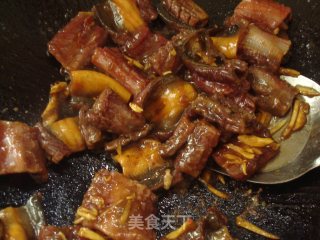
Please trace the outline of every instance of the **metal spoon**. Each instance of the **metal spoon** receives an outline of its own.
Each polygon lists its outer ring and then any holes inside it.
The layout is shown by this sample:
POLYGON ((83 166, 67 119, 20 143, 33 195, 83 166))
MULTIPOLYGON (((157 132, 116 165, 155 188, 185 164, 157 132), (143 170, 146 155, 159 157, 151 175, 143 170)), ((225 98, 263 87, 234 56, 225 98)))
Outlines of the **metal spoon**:
MULTIPOLYGON (((302 130, 293 134, 289 139, 281 142, 281 147, 280 154, 263 168, 260 172, 247 181, 262 184, 277 184, 289 182, 302 176, 313 169, 320 166, 320 97, 314 97, 312 98, 303 96, 303 98, 310 106, 310 113, 308 117, 308 122, 302 130)), ((293 86, 299 85, 311 87, 320 92, 320 85, 306 77, 301 75, 297 78, 286 76, 281 76, 282 79, 285 80, 293 86)), ((224 171, 218 170, 217 171, 225 175, 227 175, 224 171)), ((275 135, 274 137, 276 140, 279 136, 275 135)))

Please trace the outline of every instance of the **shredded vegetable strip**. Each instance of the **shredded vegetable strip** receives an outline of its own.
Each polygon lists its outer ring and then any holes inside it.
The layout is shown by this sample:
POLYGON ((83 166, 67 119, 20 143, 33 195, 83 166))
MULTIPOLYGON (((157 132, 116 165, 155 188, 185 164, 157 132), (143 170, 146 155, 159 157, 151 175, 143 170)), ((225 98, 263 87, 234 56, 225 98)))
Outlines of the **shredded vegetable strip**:
POLYGON ((320 96, 320 92, 319 92, 313 88, 303 86, 299 85, 296 86, 296 87, 301 95, 307 96, 310 97, 320 96))
POLYGON ((224 199, 229 199, 229 195, 225 194, 227 193, 222 192, 219 190, 215 188, 211 185, 206 182, 202 179, 199 179, 199 181, 203 183, 208 189, 209 191, 218 197, 224 199))
POLYGON ((226 184, 225 179, 220 173, 219 175, 218 173, 217 178, 221 183, 225 185, 226 184))
POLYGON ((239 141, 247 145, 254 147, 264 147, 274 142, 275 141, 271 138, 261 138, 256 136, 244 135, 239 135, 238 138, 239 141))
POLYGON ((276 133, 280 130, 287 124, 287 120, 282 120, 278 122, 271 128, 270 127, 270 132, 272 135, 276 133))
POLYGON ((270 239, 281 239, 277 236, 267 232, 253 224, 243 218, 239 216, 237 217, 236 218, 236 223, 237 225, 246 229, 253 232, 270 239))
POLYGON ((301 75, 299 71, 298 73, 298 71, 293 69, 280 67, 279 72, 282 76, 283 75, 294 77, 299 77, 297 76, 301 75))
POLYGON ((121 97, 124 101, 128 102, 131 97, 131 93, 124 87, 118 82, 112 78, 104 74, 95 71, 87 70, 79 70, 71 72, 71 76, 70 91, 72 96, 87 97, 94 97, 98 96, 101 92, 107 88, 107 87, 111 89, 121 97))
POLYGON ((91 240, 105 240, 107 239, 103 237, 99 234, 87 228, 83 228, 85 227, 81 228, 80 229, 78 233, 78 236, 91 240))
POLYGON ((293 129, 295 125, 298 115, 300 106, 300 100, 296 100, 294 104, 293 111, 288 125, 284 130, 281 137, 284 139, 286 139, 290 137, 293 131, 293 129))
POLYGON ((195 228, 195 224, 193 220, 192 219, 188 219, 181 227, 166 235, 165 238, 165 239, 172 240, 176 239, 183 234, 189 231, 191 231, 195 228))

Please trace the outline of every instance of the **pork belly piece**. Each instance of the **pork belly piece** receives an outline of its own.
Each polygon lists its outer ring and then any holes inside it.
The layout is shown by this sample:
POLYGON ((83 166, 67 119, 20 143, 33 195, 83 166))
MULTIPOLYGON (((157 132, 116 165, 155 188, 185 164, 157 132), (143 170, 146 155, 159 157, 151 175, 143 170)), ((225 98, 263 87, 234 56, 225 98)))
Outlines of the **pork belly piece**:
POLYGON ((289 50, 291 45, 291 41, 286 39, 281 38, 269 33, 265 32, 259 28, 254 25, 249 25, 247 34, 239 41, 238 48, 238 57, 248 62, 253 65, 258 66, 268 67, 270 71, 276 72, 279 68, 283 58, 289 50))
MULTIPOLYGON (((238 59, 226 60, 221 64, 217 66, 215 62, 213 64, 209 64, 205 62, 199 62, 195 56, 188 55, 188 52, 179 46, 179 42, 176 43, 179 54, 184 64, 187 68, 191 74, 195 74, 202 78, 206 81, 210 81, 219 83, 228 84, 230 87, 241 88, 245 87, 246 83, 244 76, 246 75, 248 68, 248 64, 244 61, 238 59)), ((206 56, 207 52, 204 52, 205 57, 206 56)), ((198 53, 193 53, 194 55, 198 53)), ((217 88, 216 86, 213 87, 217 88)))
POLYGON ((179 152, 175 160, 175 168, 178 172, 182 172, 190 175, 195 178, 200 174, 202 170, 205 166, 209 156, 212 152, 212 149, 218 144, 220 133, 216 128, 209 124, 204 121, 199 121, 201 122, 196 123, 194 130, 188 138, 186 147, 179 152))
POLYGON ((278 76, 271 73, 264 69, 260 68, 252 67, 250 71, 251 86, 256 95, 257 99, 257 104, 259 108, 272 114, 276 116, 282 117, 286 115, 290 109, 294 100, 298 93, 297 89, 293 87, 289 84, 283 80, 281 80, 278 76))
POLYGON ((162 144, 159 151, 162 157, 170 157, 176 154, 177 151, 187 142, 188 138, 193 132, 195 127, 195 123, 192 122, 188 117, 184 115, 179 121, 177 126, 173 133, 173 134, 166 142, 162 144))
POLYGON ((49 160, 55 163, 59 163, 63 158, 68 156, 72 154, 72 152, 68 147, 67 145, 57 138, 47 129, 40 123, 38 123, 34 126, 39 130, 39 142, 41 147, 45 152, 49 160))
POLYGON ((43 181, 47 179, 47 171, 45 162, 45 158, 42 150, 39 145, 38 140, 38 133, 37 129, 30 127, 23 123, 18 122, 0 121, 0 175, 19 173, 27 173, 39 175, 43 181))
POLYGON ((41 230, 39 235, 38 240, 65 240, 63 239, 72 240, 85 240, 88 238, 83 238, 78 235, 80 228, 79 226, 74 226, 66 227, 68 226, 63 227, 49 226, 44 226, 41 230))
POLYGON ((93 149, 102 139, 103 138, 101 129, 98 128, 94 123, 98 117, 96 113, 86 105, 80 109, 79 114, 79 128, 88 148, 89 149, 93 149))
POLYGON ((90 143, 91 146, 101 139, 99 131, 103 131, 120 135, 123 134, 127 134, 136 131, 140 129, 145 125, 145 121, 142 115, 138 113, 132 111, 126 103, 120 98, 121 97, 108 88, 103 91, 95 102, 92 108, 88 110, 83 109, 80 115, 80 127, 82 131, 87 143, 90 143))
POLYGON ((206 93, 209 95, 217 94, 228 95, 233 93, 237 91, 236 86, 232 84, 219 82, 208 80, 208 78, 202 76, 195 72, 193 72, 189 74, 190 81, 197 87, 197 88, 206 93))
POLYGON ((173 45, 171 41, 170 40, 167 44, 161 47, 154 52, 150 55, 144 60, 145 65, 151 68, 155 72, 159 75, 163 75, 163 73, 170 72, 177 72, 181 65, 181 61, 175 50, 173 45))
POLYGON ((213 153, 213 157, 219 166, 223 168, 231 177, 237 180, 245 180, 249 178, 257 172, 262 168, 279 153, 280 145, 271 138, 263 138, 251 135, 239 135, 238 138, 229 143, 224 145, 219 149, 213 153))
POLYGON ((192 0, 162 0, 162 3, 171 15, 172 15, 180 21, 190 26, 195 27, 202 27, 207 24, 208 20, 208 14, 198 5, 192 0))
POLYGON ((94 51, 98 47, 103 46, 107 38, 107 34, 105 30, 97 25, 94 20, 93 14, 90 13, 80 12, 77 16, 70 21, 64 28, 60 30, 48 44, 48 49, 51 54, 61 63, 63 67, 69 71, 74 70, 80 69, 84 67, 90 63, 91 57, 94 51))
POLYGON ((157 238, 153 229, 148 229, 146 224, 145 219, 156 212, 155 203, 157 198, 147 187, 125 177, 121 174, 117 172, 110 172, 104 169, 98 172, 93 179, 91 185, 85 195, 82 204, 77 211, 75 222, 84 227, 99 231, 102 233, 115 240, 153 240, 157 238), (140 220, 141 218, 139 227, 135 227, 137 216, 140 220))
POLYGON ((118 147, 122 147, 139 140, 147 136, 151 131, 153 127, 153 125, 149 124, 145 124, 142 128, 137 131, 126 134, 121 135, 116 139, 113 140, 109 142, 105 145, 105 150, 108 151, 112 151, 117 150, 118 147))
POLYGON ((148 56, 152 55, 155 52, 159 50, 159 48, 166 45, 168 41, 165 37, 160 34, 156 33, 152 33, 148 27, 142 27, 135 32, 129 37, 126 40, 121 46, 121 51, 129 56, 138 60, 142 60, 148 56))
POLYGON ((228 105, 230 108, 234 108, 236 112, 241 111, 243 112, 246 111, 252 115, 254 114, 256 107, 256 98, 247 92, 250 88, 250 81, 244 80, 241 87, 234 84, 217 82, 209 80, 205 78, 194 72, 192 73, 188 73, 187 78, 199 89, 206 93, 210 96, 216 97, 214 96, 222 96, 224 99, 223 103, 228 105))
POLYGON ((231 68, 227 65, 213 66, 207 64, 201 63, 189 58, 184 54, 184 56, 182 56, 182 60, 184 64, 189 70, 191 73, 195 73, 200 76, 204 78, 208 81, 210 81, 229 84, 230 85, 234 85, 236 86, 241 84, 240 78, 236 75, 235 69, 231 68))
POLYGON ((168 41, 165 37, 158 33, 153 33, 145 24, 130 34, 126 33, 113 33, 113 37, 115 42, 119 45, 121 52, 134 59, 144 63, 146 69, 150 69, 160 75, 167 71, 173 71, 177 70, 180 65, 179 58, 175 52, 172 43, 168 41))
POLYGON ((137 5, 140 11, 141 17, 148 23, 154 20, 158 17, 158 14, 156 10, 153 6, 151 0, 136 0, 137 5))
POLYGON ((200 116, 209 122, 218 125, 223 131, 235 133, 244 133, 248 124, 253 120, 251 115, 253 115, 248 112, 240 110, 234 101, 234 109, 230 108, 230 102, 229 106, 224 102, 228 100, 222 96, 212 97, 211 98, 203 94, 199 94, 197 99, 192 102, 190 107, 187 110, 188 115, 192 117, 195 116, 200 116))
POLYGON ((250 22, 248 23, 253 23, 265 31, 272 33, 275 33, 285 22, 291 15, 291 8, 279 3, 272 0, 243 0, 236 8, 233 15, 227 22, 228 25, 232 25, 237 24, 243 20, 250 22))
POLYGON ((101 70, 108 75, 112 76, 116 80, 118 81, 126 88, 135 96, 141 92, 145 88, 149 81, 148 79, 143 76, 131 65, 130 66, 128 62, 120 52, 117 48, 97 48, 94 53, 92 57, 92 63, 101 70))

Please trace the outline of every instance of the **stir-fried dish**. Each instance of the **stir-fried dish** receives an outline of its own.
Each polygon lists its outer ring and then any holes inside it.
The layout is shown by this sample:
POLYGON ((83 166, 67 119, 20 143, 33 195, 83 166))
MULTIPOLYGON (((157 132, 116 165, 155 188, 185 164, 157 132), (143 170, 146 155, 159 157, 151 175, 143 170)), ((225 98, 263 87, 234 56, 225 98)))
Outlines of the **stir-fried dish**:
MULTIPOLYGON (((281 79, 281 75, 298 76, 298 71, 281 67, 285 57, 290 50, 291 44, 287 31, 292 14, 290 8, 272 0, 242 0, 235 9, 233 15, 226 19, 223 26, 208 25, 209 14, 192 0, 162 0, 157 6, 153 6, 150 0, 107 0, 94 6, 90 12, 80 12, 48 42, 48 51, 62 66, 67 76, 66 80, 54 83, 51 87, 48 103, 41 116, 41 120, 33 127, 19 122, 0 121, 0 175, 23 173, 28 173, 39 182, 47 182, 47 161, 57 164, 72 154, 87 150, 104 149, 122 169, 121 173, 101 169, 94 177, 91 184, 75 214, 74 225, 65 227, 45 226, 43 216, 35 218, 28 209, 30 204, 22 208, 6 208, 0 212, 0 239, 40 239, 141 240, 156 239, 156 227, 146 224, 146 220, 156 220, 157 189, 169 190, 187 179, 197 179, 207 186, 209 191, 226 200, 229 196, 210 185, 207 168, 218 165, 235 180, 248 180, 281 152, 281 143, 305 126, 308 120, 309 106, 300 95, 304 94, 311 97, 320 95, 315 90, 301 86, 292 86, 281 79), (281 130, 281 139, 276 141, 273 135, 281 130), (151 27, 155 21, 161 22, 157 28, 151 27)), ((181 227, 163 237, 163 239, 232 239, 227 227, 227 218, 213 205, 201 219, 186 219, 181 227)), ((279 238, 258 228, 239 216, 235 221, 238 225, 272 239, 279 238)), ((36 203, 32 206, 40 212, 36 203)))

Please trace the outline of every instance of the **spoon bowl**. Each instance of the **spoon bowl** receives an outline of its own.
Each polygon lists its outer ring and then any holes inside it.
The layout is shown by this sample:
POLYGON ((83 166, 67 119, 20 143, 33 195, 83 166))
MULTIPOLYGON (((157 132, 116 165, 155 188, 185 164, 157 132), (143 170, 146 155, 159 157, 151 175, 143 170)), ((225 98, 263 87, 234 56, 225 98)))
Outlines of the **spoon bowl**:
MULTIPOLYGON (((285 183, 296 179, 302 176, 308 172, 320 166, 320 96, 311 98, 302 95, 302 97, 310 106, 310 113, 308 116, 308 121, 304 128, 301 130, 292 134, 290 138, 281 142, 280 154, 270 162, 258 173, 246 181, 261 184, 276 184, 285 183)), ((320 85, 305 76, 300 75, 299 77, 280 76, 281 78, 289 83, 293 86, 300 85, 312 88, 320 92, 320 85)), ((273 136, 276 141, 280 141, 280 133, 277 133, 273 136)), ((225 171, 217 170, 220 173, 227 175, 225 171)))

